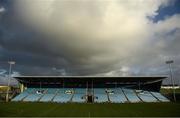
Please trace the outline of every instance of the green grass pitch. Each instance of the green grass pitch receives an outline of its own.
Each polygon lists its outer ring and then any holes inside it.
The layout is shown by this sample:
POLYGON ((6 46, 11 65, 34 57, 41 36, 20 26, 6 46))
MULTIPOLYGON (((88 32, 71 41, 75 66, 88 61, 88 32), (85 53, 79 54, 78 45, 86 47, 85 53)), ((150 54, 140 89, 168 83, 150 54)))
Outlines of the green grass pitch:
POLYGON ((118 116, 116 117, 123 116, 139 116, 137 117, 147 116, 151 117, 152 116, 157 116, 161 117, 166 116, 180 116, 180 103, 170 103, 172 102, 166 103, 134 103, 116 104, 112 104, 108 103, 100 104, 95 103, 93 104, 89 104, 83 103, 85 104, 71 103, 62 104, 56 103, 32 103, 12 102, 7 103, 1 102, 0 103, 0 115, 1 117, 6 116, 32 116, 41 117, 45 116, 48 117, 52 116, 52 117, 56 116, 69 117, 77 116, 78 117, 109 117, 118 116))

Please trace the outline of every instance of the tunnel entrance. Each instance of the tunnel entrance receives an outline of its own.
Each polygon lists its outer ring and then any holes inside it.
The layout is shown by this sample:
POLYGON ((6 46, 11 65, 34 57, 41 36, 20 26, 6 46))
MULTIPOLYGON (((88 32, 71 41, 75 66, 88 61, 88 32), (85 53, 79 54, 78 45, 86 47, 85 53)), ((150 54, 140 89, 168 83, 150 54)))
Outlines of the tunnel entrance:
POLYGON ((88 95, 87 98, 87 102, 89 103, 93 103, 94 101, 94 97, 92 95, 88 95))

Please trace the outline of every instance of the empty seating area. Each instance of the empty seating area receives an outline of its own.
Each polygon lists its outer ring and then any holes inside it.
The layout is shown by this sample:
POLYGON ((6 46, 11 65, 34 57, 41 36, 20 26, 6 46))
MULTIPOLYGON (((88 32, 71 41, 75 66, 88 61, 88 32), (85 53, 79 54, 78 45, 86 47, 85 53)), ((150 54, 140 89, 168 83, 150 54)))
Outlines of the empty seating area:
POLYGON ((72 98, 72 102, 78 102, 83 103, 81 102, 86 102, 86 89, 82 88, 77 88, 75 89, 74 90, 74 94, 72 98))
POLYGON ((141 101, 138 97, 134 90, 132 89, 127 89, 123 88, 122 90, 124 93, 128 101, 132 103, 141 102, 141 101))
POLYGON ((155 97, 160 101, 165 102, 169 102, 169 100, 161 94, 157 92, 151 92, 154 97, 155 97))
POLYGON ((141 91, 143 92, 138 92, 137 94, 143 102, 158 102, 158 101, 150 92, 146 91, 141 91))
POLYGON ((18 95, 14 98, 13 97, 12 101, 37 102, 50 102, 65 103, 69 102, 84 103, 88 102, 87 96, 92 95, 93 101, 93 102, 98 103, 103 103, 107 102, 114 103, 125 103, 130 102, 128 103, 147 102, 169 102, 169 100, 160 93, 156 92, 152 92, 140 90, 136 90, 125 88, 94 88, 89 92, 87 88, 27 88, 25 91, 18 95))
POLYGON ((48 92, 44 94, 40 100, 42 102, 48 102, 52 101, 52 100, 55 96, 56 92, 58 92, 58 89, 54 89, 50 88, 46 91, 48 92))
POLYGON ((28 96, 30 94, 26 91, 24 91, 24 92, 18 95, 14 98, 13 97, 12 101, 20 101, 24 98, 28 96))
POLYGON ((95 102, 99 103, 108 102, 108 97, 106 92, 104 88, 94 88, 94 102, 95 102))
POLYGON ((128 102, 128 101, 125 96, 121 88, 118 88, 114 89, 109 89, 111 90, 108 95, 109 95, 109 98, 112 103, 124 103, 128 102))
POLYGON ((63 89, 64 88, 60 89, 59 89, 56 95, 53 100, 53 102, 63 103, 70 102, 74 92, 73 89, 67 89, 69 88, 63 89))

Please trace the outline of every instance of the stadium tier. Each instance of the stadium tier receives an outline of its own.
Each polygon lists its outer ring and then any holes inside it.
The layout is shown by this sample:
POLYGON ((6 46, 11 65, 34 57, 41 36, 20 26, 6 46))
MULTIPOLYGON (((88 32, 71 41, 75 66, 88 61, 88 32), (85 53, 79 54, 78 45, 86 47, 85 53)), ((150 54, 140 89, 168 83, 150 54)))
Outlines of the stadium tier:
POLYGON ((35 102, 48 102, 65 103, 69 102, 86 103, 88 102, 93 103, 107 103, 105 102, 114 103, 126 103, 149 102, 168 102, 170 101, 159 92, 162 80, 166 77, 110 77, 55 77, 38 77, 22 76, 20 77, 16 77, 17 79, 20 83, 21 93, 13 98, 12 101, 35 102))
POLYGON ((129 101, 127 100, 126 97, 122 91, 122 89, 120 88, 115 88, 117 89, 114 88, 110 90, 112 90, 111 92, 109 89, 109 95, 108 93, 110 101, 114 103, 125 103, 129 101))

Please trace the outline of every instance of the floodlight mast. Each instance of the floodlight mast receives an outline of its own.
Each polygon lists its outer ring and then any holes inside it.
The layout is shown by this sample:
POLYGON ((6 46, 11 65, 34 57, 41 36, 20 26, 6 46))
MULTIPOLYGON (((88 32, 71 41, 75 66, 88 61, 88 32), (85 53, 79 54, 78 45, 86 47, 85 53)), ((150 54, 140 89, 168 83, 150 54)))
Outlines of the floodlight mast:
POLYGON ((175 103, 176 101, 175 89, 174 85, 175 85, 172 71, 172 65, 171 64, 175 62, 172 60, 168 60, 169 61, 165 61, 167 62, 165 63, 169 65, 170 77, 171 81, 173 88, 172 86, 173 92, 173 96, 175 103))
POLYGON ((7 89, 6 96, 6 102, 10 101, 9 100, 9 88, 11 76, 12 66, 13 65, 16 63, 13 61, 9 61, 8 64, 9 64, 9 68, 8 81, 7 89))

